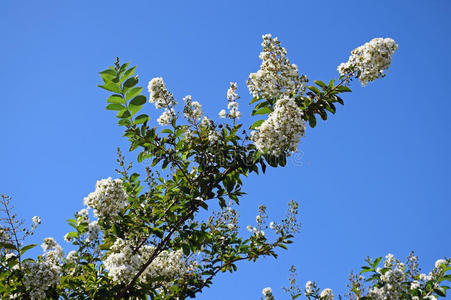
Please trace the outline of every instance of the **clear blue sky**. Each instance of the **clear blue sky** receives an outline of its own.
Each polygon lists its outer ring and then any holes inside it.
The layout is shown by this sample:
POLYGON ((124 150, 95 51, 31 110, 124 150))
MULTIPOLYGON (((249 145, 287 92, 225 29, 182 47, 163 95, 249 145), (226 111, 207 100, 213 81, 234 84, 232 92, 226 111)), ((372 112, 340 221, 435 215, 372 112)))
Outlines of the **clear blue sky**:
MULTIPOLYGON (((265 202, 275 220, 282 215, 289 199, 301 202, 302 231, 289 251, 281 251, 279 260, 264 259, 255 264, 243 262, 236 274, 219 276, 214 287, 204 292, 199 299, 257 299, 264 287, 271 285, 278 299, 285 299, 280 287, 287 284, 288 270, 291 264, 297 266, 301 285, 307 280, 315 280, 322 286, 343 293, 350 270, 358 271, 366 256, 376 257, 391 252, 403 259, 413 249, 420 257, 421 265, 428 271, 438 257, 451 256, 450 121, 448 112, 451 60, 451 5, 449 1, 143 1, 11 1, 0 3, 2 111, 0 122, 0 192, 13 196, 17 212, 27 220, 37 214, 44 220, 33 240, 38 243, 46 236, 54 236, 64 245, 63 236, 70 229, 64 221, 82 207, 82 198, 93 190, 96 180, 115 175, 115 148, 125 145, 113 113, 104 110, 107 93, 95 86, 100 82, 97 72, 112 64, 116 55, 139 66, 137 71, 144 86, 152 77, 163 76, 168 87, 179 100, 188 93, 202 103, 205 111, 214 118, 225 105, 225 95, 229 81, 237 81, 244 115, 250 111, 247 104, 250 99, 245 83, 248 73, 258 70, 261 35, 269 32, 281 39, 291 60, 312 80, 327 80, 337 76, 336 66, 347 59, 351 50, 374 37, 392 37, 400 44, 388 76, 364 88, 357 83, 353 84, 354 93, 345 96, 345 107, 339 107, 337 115, 309 130, 300 145, 303 167, 290 163, 286 169, 271 170, 264 176, 252 176, 246 181, 245 190, 249 194, 242 200, 241 213, 242 225, 254 224, 257 206, 265 202)), ((158 115, 149 104, 146 109, 155 120, 158 115)), ((242 122, 250 124, 251 118, 244 117, 242 122)))

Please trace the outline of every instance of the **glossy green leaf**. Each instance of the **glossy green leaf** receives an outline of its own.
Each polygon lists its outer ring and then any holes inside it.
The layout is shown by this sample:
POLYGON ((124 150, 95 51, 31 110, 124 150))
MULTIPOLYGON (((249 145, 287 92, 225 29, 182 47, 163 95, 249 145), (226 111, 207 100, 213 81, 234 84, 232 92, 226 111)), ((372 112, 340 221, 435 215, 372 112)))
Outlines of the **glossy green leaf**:
POLYGON ((124 105, 120 104, 112 103, 114 104, 110 104, 106 106, 106 109, 109 110, 114 110, 119 111, 124 110, 127 108, 124 105))
POLYGON ((138 116, 134 119, 134 123, 137 124, 141 124, 149 120, 149 116, 146 114, 142 114, 138 116))
POLYGON ((261 127, 261 124, 266 120, 256 120, 258 121, 254 122, 250 128, 251 129, 257 129, 260 125, 261 127))
POLYGON ((252 114, 254 115, 260 115, 267 114, 271 113, 271 109, 267 107, 263 107, 257 110, 257 111, 252 114))
POLYGON ((98 85, 98 87, 100 87, 109 91, 116 93, 122 93, 121 89, 117 83, 109 82, 102 85, 98 85))
POLYGON ((125 97, 126 101, 127 101, 140 94, 141 93, 143 88, 141 87, 135 87, 131 88, 131 89, 127 91, 127 93, 125 97))
POLYGON ((122 96, 115 94, 116 95, 111 95, 107 100, 108 103, 119 104, 124 104, 125 102, 123 98, 122 97, 122 96))

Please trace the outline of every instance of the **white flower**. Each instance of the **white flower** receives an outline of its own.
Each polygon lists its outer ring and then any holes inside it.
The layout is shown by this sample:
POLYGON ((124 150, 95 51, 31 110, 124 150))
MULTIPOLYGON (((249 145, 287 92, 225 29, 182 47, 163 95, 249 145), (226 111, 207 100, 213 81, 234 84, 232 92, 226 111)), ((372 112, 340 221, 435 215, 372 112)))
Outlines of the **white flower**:
POLYGON ((253 231, 253 227, 250 225, 249 225, 246 227, 248 231, 252 233, 253 231))
MULTIPOLYGON (((142 266, 151 256, 155 250, 155 247, 146 245, 142 246, 137 252, 133 251, 134 247, 128 240, 123 240, 118 238, 111 248, 112 251, 104 261, 105 268, 107 269, 111 278, 118 283, 128 283, 136 274, 142 266)), ((160 278, 162 284, 185 274, 189 267, 181 250, 173 251, 168 251, 164 250, 159 254, 139 277, 139 281, 147 283, 156 283, 154 278, 160 278)))
POLYGON ((292 98, 284 97, 277 101, 273 112, 269 114, 268 119, 263 122, 256 130, 251 132, 251 137, 257 149, 262 152, 278 156, 287 152, 292 152, 297 151, 298 144, 305 131, 305 122, 303 119, 303 113, 292 98))
POLYGON ((269 227, 271 228, 269 229, 274 229, 275 227, 275 223, 274 222, 270 222, 269 227))
POLYGON ((264 295, 265 299, 266 300, 274 300, 274 296, 272 294, 272 289, 269 287, 267 287, 262 290, 262 294, 264 295))
POLYGON ((100 226, 98 225, 98 221, 92 221, 88 226, 88 231, 86 241, 88 242, 92 242, 98 239, 100 230, 100 226))
POLYGON ((305 295, 308 296, 312 294, 313 293, 313 289, 315 285, 314 284, 312 281, 307 281, 305 285, 305 295))
POLYGON ((69 243, 71 242, 73 238, 69 236, 69 233, 68 233, 64 235, 64 240, 69 243))
POLYGON ((35 216, 32 218, 32 222, 36 225, 40 224, 41 222, 41 218, 39 216, 35 216))
POLYGON ((260 68, 256 73, 251 73, 247 81, 247 85, 251 94, 255 97, 270 99, 276 99, 282 95, 292 96, 302 94, 305 89, 305 83, 308 81, 306 77, 298 75, 298 68, 295 64, 291 64, 286 56, 287 52, 285 48, 281 47, 280 42, 277 38, 272 38, 271 34, 262 35, 263 40, 262 45, 263 49, 260 54, 260 58, 262 61, 260 68))
POLYGON ((227 92, 227 99, 231 102, 232 102, 238 99, 239 97, 236 91, 237 91, 237 83, 235 82, 230 82, 230 86, 227 92))
POLYGON ((443 259, 438 259, 435 263, 435 268, 438 268, 442 265, 447 265, 447 260, 443 259))
POLYGON ((231 223, 230 222, 227 226, 229 230, 233 230, 235 227, 235 225, 231 223))
POLYGON ((7 253, 5 256, 5 258, 7 261, 11 259, 16 257, 17 255, 14 253, 7 253))
POLYGON ((219 117, 222 118, 226 118, 227 114, 225 110, 226 109, 222 109, 219 113, 219 117))
POLYGON ((84 204, 91 208, 94 208, 94 215, 100 218, 108 218, 116 216, 122 209, 127 204, 128 197, 123 188, 121 179, 114 179, 108 178, 97 181, 96 186, 96 190, 84 198, 84 204))
POLYGON ((415 280, 411 282, 410 289, 412 290, 416 289, 420 287, 420 285, 418 281, 415 280))
POLYGON ((328 300, 332 300, 334 299, 334 295, 331 289, 329 288, 327 288, 323 290, 320 295, 321 299, 328 300))
POLYGON ((256 221, 257 223, 261 223, 262 221, 262 217, 259 215, 256 216, 256 221))
POLYGON ((375 38, 352 51, 350 56, 348 62, 340 64, 337 69, 342 76, 358 71, 360 72, 359 80, 364 87, 369 82, 385 76, 384 70, 388 69, 391 63, 392 57, 398 46, 394 40, 390 38, 375 38))
POLYGON ((158 78, 154 78, 149 82, 148 86, 148 90, 150 94, 149 101, 150 103, 154 103, 155 107, 157 108, 161 108, 170 107, 176 104, 176 102, 173 97, 173 95, 169 92, 167 90, 163 80, 161 77, 156 77, 158 78))
POLYGON ((183 99, 185 103, 184 111, 184 115, 187 119, 196 120, 200 120, 202 117, 203 113, 202 109, 202 105, 197 101, 192 101, 192 96, 188 95, 183 99))
POLYGON ((170 109, 166 108, 165 110, 156 121, 162 126, 166 126, 170 124, 175 117, 175 112, 172 108, 170 109))

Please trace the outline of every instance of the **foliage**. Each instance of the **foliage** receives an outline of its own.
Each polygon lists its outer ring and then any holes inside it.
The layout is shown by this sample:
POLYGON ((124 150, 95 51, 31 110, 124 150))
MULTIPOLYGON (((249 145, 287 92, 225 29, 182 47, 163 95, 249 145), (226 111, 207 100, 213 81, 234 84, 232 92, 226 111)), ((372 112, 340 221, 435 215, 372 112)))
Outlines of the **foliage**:
MULTIPOLYGON (((143 95, 134 67, 116 61, 115 65, 99 73, 104 83, 100 87, 110 92, 105 109, 116 111, 117 124, 124 129, 124 136, 129 142, 129 151, 136 154, 136 163, 145 166, 146 173, 139 174, 118 148, 118 179, 109 178, 98 181, 94 191, 84 199, 85 208, 76 213, 68 222, 72 229, 64 238, 76 248, 64 257, 62 248, 51 238, 46 238, 42 246, 44 253, 36 259, 22 259, 25 252, 36 245, 25 245, 17 233, 24 228, 11 214, 8 196, 2 196, 6 223, 1 229, 0 293, 2 297, 32 299, 52 298, 73 299, 182 299, 195 296, 205 288, 210 287, 219 272, 236 272, 238 262, 243 260, 254 261, 264 256, 278 257, 278 248, 286 249, 300 228, 297 201, 288 202, 287 216, 280 222, 267 224, 267 211, 263 204, 259 208, 255 226, 247 226, 249 233, 244 235, 239 230, 237 206, 244 195, 243 180, 252 173, 265 173, 268 167, 284 167, 306 129, 305 123, 315 128, 318 118, 325 120, 337 111, 336 104, 344 104, 341 94, 352 91, 349 86, 353 78, 359 78, 361 65, 348 64, 337 81, 314 81, 314 85, 306 86, 307 76, 299 74, 297 66, 290 63, 280 42, 270 35, 264 35, 261 69, 249 77, 248 86, 254 96, 250 103, 253 108, 252 115, 263 118, 254 122, 248 129, 238 122, 240 115, 235 83, 231 83, 227 96, 229 112, 221 111, 219 117, 226 119, 218 123, 203 114, 201 104, 188 95, 184 99, 184 108, 178 112, 177 102, 167 88, 162 78, 154 78, 148 83, 149 97, 143 95), (153 103, 156 109, 165 109, 157 121, 160 126, 153 126, 149 115, 141 111, 147 102, 153 103)), ((412 273, 400 286, 402 299, 426 299, 432 295, 445 296, 447 288, 440 283, 451 278, 446 274, 451 261, 447 260, 433 270, 433 275, 413 289, 411 285, 420 275, 412 273)), ((371 272, 369 293, 363 293, 359 279, 352 281, 351 294, 355 299, 373 299, 379 289, 384 289, 393 264, 377 270, 379 259, 369 262, 362 272, 371 272)), ((314 283, 309 282, 304 293, 308 299, 333 299, 333 293, 329 288, 320 292, 314 283)), ((293 300, 301 296, 301 289, 297 287, 293 268, 289 286, 286 290, 293 300)), ((378 51, 372 51, 371 70, 376 72, 388 68, 387 57, 378 70, 378 51)), ((31 230, 24 230, 26 236, 31 234, 41 220, 35 217, 31 230)), ((273 299, 271 288, 264 289, 264 299, 273 299)))

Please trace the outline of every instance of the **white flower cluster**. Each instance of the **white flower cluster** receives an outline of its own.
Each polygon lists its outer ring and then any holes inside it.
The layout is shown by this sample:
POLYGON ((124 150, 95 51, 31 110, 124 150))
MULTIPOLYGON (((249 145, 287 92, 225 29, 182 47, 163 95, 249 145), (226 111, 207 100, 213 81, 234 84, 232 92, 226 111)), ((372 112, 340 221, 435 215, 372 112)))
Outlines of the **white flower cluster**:
POLYGON ((308 296, 312 295, 315 287, 315 284, 311 281, 307 281, 305 287, 305 295, 308 296))
POLYGON ((238 109, 239 106, 237 101, 235 100, 239 99, 239 97, 236 91, 237 89, 237 84, 233 82, 230 82, 230 86, 227 92, 228 106, 229 111, 228 115, 225 109, 224 111, 224 109, 219 112, 219 116, 220 118, 224 118, 228 117, 232 119, 238 119, 241 117, 241 113, 238 109))
POLYGON ((251 140, 253 140, 257 149, 262 152, 266 152, 277 156, 286 153, 287 151, 292 152, 297 151, 298 144, 305 131, 305 123, 302 110, 298 107, 293 98, 285 96, 276 102, 274 111, 269 114, 268 119, 263 122, 256 130, 251 132, 251 140))
POLYGON ((332 300, 334 299, 334 295, 332 289, 328 288, 324 289, 320 294, 320 299, 325 300, 332 300))
POLYGON ((57 283, 60 277, 61 271, 61 261, 64 255, 63 249, 56 242, 53 238, 46 238, 41 246, 45 251, 42 259, 35 262, 24 262, 24 269, 25 273, 24 278, 24 283, 27 288, 30 289, 30 295, 32 299, 45 299, 46 295, 45 293, 49 288, 57 283))
POLYGON ((281 47, 280 42, 277 38, 272 38, 271 34, 262 35, 263 40, 262 45, 263 49, 259 56, 262 61, 260 68, 256 73, 251 73, 247 81, 247 85, 251 94, 255 97, 270 99, 276 99, 283 95, 287 95, 289 96, 301 94, 305 91, 305 84, 308 80, 304 75, 300 76, 298 72, 298 68, 296 64, 291 64, 286 56, 287 52, 285 48, 281 47))
POLYGON ((96 186, 96 190, 84 198, 84 204, 90 208, 94 208, 94 215, 100 218, 113 217, 117 215, 122 208, 126 205, 127 201, 127 195, 123 188, 122 184, 122 180, 118 179, 113 179, 109 178, 97 181, 96 186))
POLYGON ((384 71, 389 68, 394 53, 398 47, 397 43, 392 38, 375 38, 352 51, 348 61, 339 65, 337 69, 342 76, 349 74, 349 72, 359 71, 360 73, 359 79, 362 85, 366 86, 369 82, 385 76, 384 71))
MULTIPOLYGON (((131 243, 119 238, 111 248, 113 252, 108 255, 104 262, 105 267, 108 271, 110 276, 115 282, 124 283, 128 283, 137 273, 144 264, 151 256, 156 247, 143 245, 135 254, 131 243)), ((142 282, 151 282, 157 278, 164 278, 166 282, 174 279, 186 273, 188 269, 182 250, 176 251, 162 251, 152 262, 141 275, 139 280, 142 282)))
POLYGON ((88 242, 93 242, 97 240, 99 236, 100 230, 101 230, 97 220, 92 222, 88 224, 88 230, 86 240, 88 242))
POLYGON ((187 95, 183 100, 185 103, 184 112, 184 116, 189 120, 200 120, 202 117, 203 113, 202 109, 202 105, 197 101, 192 101, 192 97, 191 95, 187 95))
POLYGON ((246 227, 248 231, 252 233, 258 237, 264 237, 265 235, 265 231, 261 230, 260 230, 257 228, 250 225, 249 225, 246 227))
POLYGON ((150 95, 149 100, 149 102, 154 104, 157 109, 162 108, 169 107, 175 105, 176 103, 173 97, 173 96, 167 89, 162 78, 160 77, 156 77, 158 78, 154 78, 149 82, 148 86, 148 90, 150 95))
MULTIPOLYGON (((369 296, 376 300, 395 299, 399 299, 404 289, 402 285, 404 281, 405 277, 404 268, 404 264, 395 259, 394 255, 390 253, 386 255, 384 263, 384 268, 388 268, 388 270, 382 274, 381 274, 380 279, 384 284, 379 287, 374 287, 369 290, 368 293, 369 296)), ((381 272, 381 268, 376 271, 381 272)))
POLYGON ((267 287, 262 290, 263 297, 264 295, 264 300, 275 300, 275 299, 272 293, 272 289, 269 287, 267 287))
POLYGON ((174 109, 172 108, 166 108, 164 111, 157 120, 157 121, 161 126, 165 126, 170 125, 173 119, 175 118, 176 114, 174 109))

